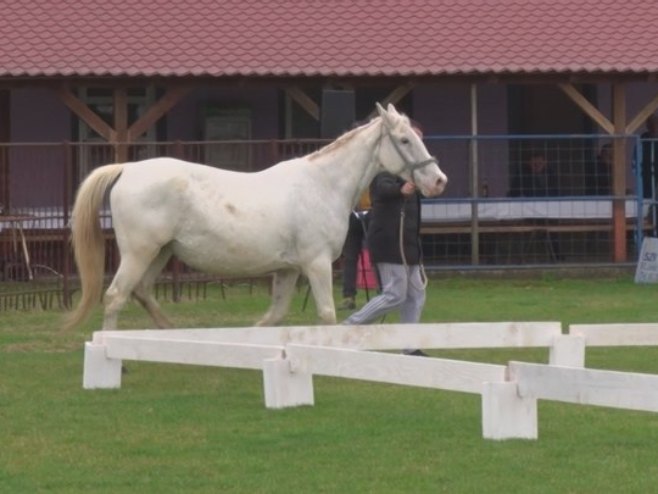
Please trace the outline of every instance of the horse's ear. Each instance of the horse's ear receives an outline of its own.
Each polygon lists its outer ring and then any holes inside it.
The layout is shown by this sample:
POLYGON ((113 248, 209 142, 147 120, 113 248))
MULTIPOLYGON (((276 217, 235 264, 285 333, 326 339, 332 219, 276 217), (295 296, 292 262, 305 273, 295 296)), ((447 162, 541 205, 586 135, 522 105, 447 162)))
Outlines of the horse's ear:
POLYGON ((399 115, 399 114, 396 109, 392 103, 390 103, 387 105, 387 109, 390 114, 395 115, 399 115))
POLYGON ((383 123, 389 128, 391 128, 394 126, 394 122, 393 118, 394 114, 391 113, 385 109, 377 102, 376 105, 377 111, 378 109, 379 114, 382 118, 383 123))

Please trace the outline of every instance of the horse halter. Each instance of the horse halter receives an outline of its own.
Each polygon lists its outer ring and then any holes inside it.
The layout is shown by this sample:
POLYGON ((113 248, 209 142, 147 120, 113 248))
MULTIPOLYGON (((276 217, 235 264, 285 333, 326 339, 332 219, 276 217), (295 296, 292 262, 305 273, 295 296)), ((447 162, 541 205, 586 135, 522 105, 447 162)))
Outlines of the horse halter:
MULTIPOLYGON (((409 170, 412 180, 415 185, 414 172, 419 169, 432 164, 436 164, 438 167, 438 159, 434 156, 430 156, 430 158, 417 162, 411 161, 407 158, 397 141, 397 140, 392 137, 389 131, 389 137, 394 147, 398 153, 405 163, 405 169, 409 170)), ((382 130, 386 124, 383 123, 382 122, 382 130)))

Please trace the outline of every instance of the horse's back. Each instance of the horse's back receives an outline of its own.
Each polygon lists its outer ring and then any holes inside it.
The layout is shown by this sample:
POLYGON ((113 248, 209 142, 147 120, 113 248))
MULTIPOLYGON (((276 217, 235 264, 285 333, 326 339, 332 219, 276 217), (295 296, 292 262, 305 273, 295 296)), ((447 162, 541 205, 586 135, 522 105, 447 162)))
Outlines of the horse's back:
POLYGON ((137 162, 127 163, 112 192, 115 197, 120 197, 124 203, 134 202, 133 206, 149 208, 157 204, 161 206, 166 204, 177 208, 186 207, 186 202, 196 205, 206 206, 205 201, 217 202, 229 198, 233 200, 259 206, 280 195, 282 188, 296 181, 293 161, 283 162, 261 171, 248 173, 228 170, 172 158, 155 158, 137 162))
POLYGON ((298 166, 302 160, 296 159, 281 162, 258 172, 243 172, 230 170, 168 157, 163 157, 128 163, 124 165, 123 178, 121 187, 127 187, 131 185, 136 188, 147 186, 161 186, 170 187, 175 184, 182 185, 189 180, 228 184, 235 186, 242 186, 255 187, 260 183, 272 185, 285 178, 289 180, 294 178, 295 170, 303 171, 303 167, 298 166))
POLYGON ((122 251, 130 250, 155 249, 170 244, 174 253, 186 263, 206 271, 226 272, 229 267, 237 272, 271 270, 296 262, 293 245, 296 226, 294 199, 282 190, 292 179, 290 174, 281 171, 286 165, 275 170, 253 173, 234 172, 169 158, 160 158, 126 164, 124 171, 111 193, 112 214, 118 243, 122 251))

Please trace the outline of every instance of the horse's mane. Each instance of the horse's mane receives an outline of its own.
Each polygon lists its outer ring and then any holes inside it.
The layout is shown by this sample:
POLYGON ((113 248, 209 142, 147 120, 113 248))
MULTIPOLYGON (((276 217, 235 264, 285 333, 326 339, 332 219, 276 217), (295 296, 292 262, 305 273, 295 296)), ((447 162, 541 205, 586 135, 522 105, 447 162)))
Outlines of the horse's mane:
POLYGON ((311 161, 331 152, 343 146, 349 142, 361 131, 373 125, 377 121, 377 117, 371 120, 367 123, 350 130, 341 135, 335 140, 319 149, 308 156, 308 160, 311 161))

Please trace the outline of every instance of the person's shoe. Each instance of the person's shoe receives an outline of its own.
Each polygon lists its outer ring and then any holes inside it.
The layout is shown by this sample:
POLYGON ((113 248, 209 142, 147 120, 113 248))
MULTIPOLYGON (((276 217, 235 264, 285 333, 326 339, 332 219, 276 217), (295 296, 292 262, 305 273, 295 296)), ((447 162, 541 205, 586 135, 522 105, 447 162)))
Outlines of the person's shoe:
POLYGON ((415 349, 417 350, 405 350, 403 353, 404 355, 413 356, 429 357, 429 355, 419 349, 415 349))
POLYGON ((341 303, 338 307, 339 310, 353 310, 356 308, 355 299, 354 297, 345 297, 341 303))

